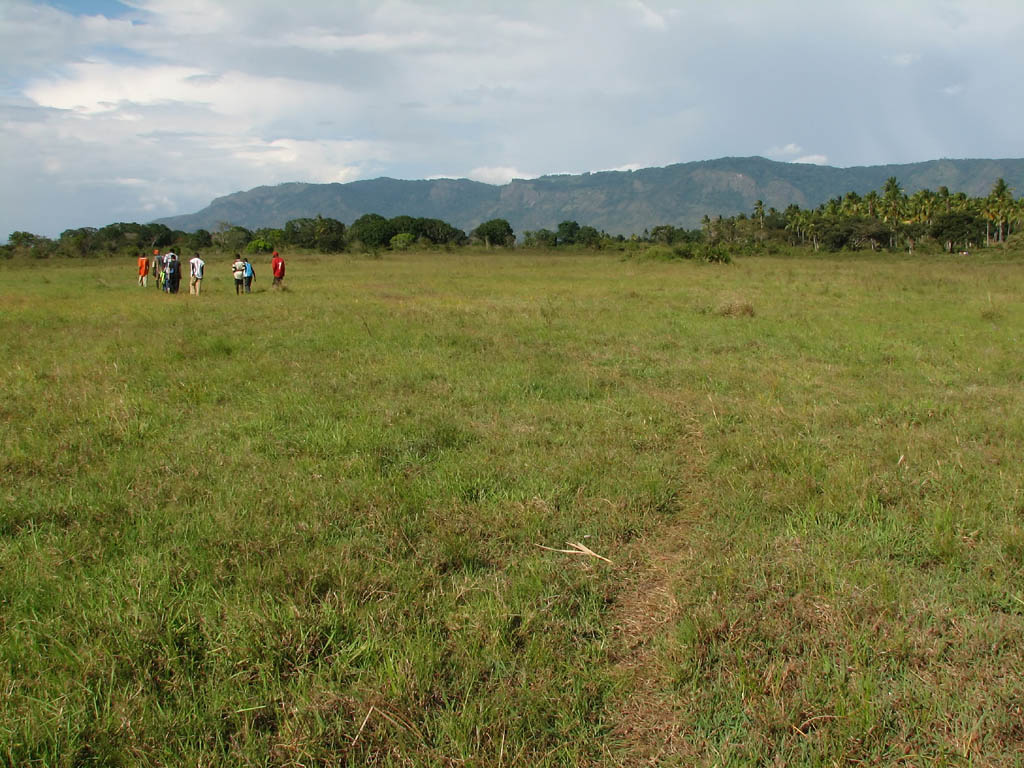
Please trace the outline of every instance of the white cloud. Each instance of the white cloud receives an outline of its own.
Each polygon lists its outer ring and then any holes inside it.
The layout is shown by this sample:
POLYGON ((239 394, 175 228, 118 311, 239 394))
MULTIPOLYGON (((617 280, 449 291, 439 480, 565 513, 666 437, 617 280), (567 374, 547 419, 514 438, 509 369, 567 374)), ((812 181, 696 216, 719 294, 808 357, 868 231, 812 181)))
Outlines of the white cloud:
POLYGON ((664 29, 668 26, 665 17, 651 9, 649 5, 639 0, 628 0, 626 6, 637 12, 639 23, 646 27, 654 29, 664 29))
POLYGON ((775 146, 765 151, 764 155, 770 159, 787 162, 822 165, 828 164, 828 160, 827 156, 823 154, 806 154, 804 149, 799 143, 791 142, 782 146, 775 146))
MULTIPOLYGON (((249 116, 259 123, 267 114, 304 109, 310 104, 343 103, 343 90, 331 84, 302 82, 286 78, 253 76, 242 72, 230 71, 214 75, 193 67, 168 66, 126 67, 99 59, 70 65, 68 77, 51 80, 35 80, 23 92, 39 106, 71 110, 86 115, 117 111, 145 105, 174 104, 200 106, 226 116, 249 116)), ((119 112, 117 119, 139 121, 141 116, 137 111, 119 112)))
POLYGON ((808 0, 723 4, 711 14, 700 4, 663 0, 466 2, 451 0, 359 0, 294 2, 284 14, 278 0, 128 0, 124 15, 111 19, 94 12, 70 14, 35 0, 0 0, 0 67, 5 73, 0 116, 0 230, 109 224, 114 211, 129 218, 195 211, 217 195, 280 181, 344 181, 381 175, 412 179, 462 174, 496 184, 563 170, 629 169, 731 155, 761 154, 782 161, 855 165, 914 161, 936 156, 1018 156, 1024 106, 1007 99, 1001 121, 948 120, 946 95, 957 97, 958 111, 974 115, 1016 88, 1016 74, 1024 65, 1024 7, 1012 0, 813 3, 808 0), (982 38, 987 45, 935 47, 934 41, 982 38))
POLYGON ((327 33, 313 29, 291 33, 282 37, 282 43, 313 51, 356 51, 382 53, 435 45, 443 41, 439 37, 420 32, 393 34, 374 34, 368 33, 353 35, 346 35, 327 33))
POLYGON ((536 178, 537 174, 525 173, 513 167, 501 166, 496 166, 492 167, 478 167, 471 170, 467 176, 473 180, 489 184, 499 185, 503 185, 508 183, 514 179, 525 179, 536 178))
POLYGON ((769 158, 778 158, 780 159, 799 155, 803 152, 803 148, 798 144, 792 142, 782 146, 776 146, 764 151, 765 156, 769 158))
POLYGON ((903 53, 889 55, 885 57, 889 62, 898 67, 908 67, 920 60, 920 55, 905 52, 903 53))
POLYGON ((227 139, 217 146, 232 157, 283 180, 301 179, 314 182, 345 182, 357 179, 362 175, 362 163, 370 158, 379 163, 387 161, 389 152, 386 147, 363 141, 301 141, 290 139, 278 139, 269 142, 251 141, 239 146, 227 139))
POLYGON ((40 106, 72 110, 88 114, 115 110, 123 103, 148 104, 176 101, 194 101, 198 87, 188 79, 202 72, 192 68, 165 66, 145 68, 126 68, 103 61, 91 60, 69 66, 70 76, 53 80, 38 80, 30 84, 23 93, 40 106))

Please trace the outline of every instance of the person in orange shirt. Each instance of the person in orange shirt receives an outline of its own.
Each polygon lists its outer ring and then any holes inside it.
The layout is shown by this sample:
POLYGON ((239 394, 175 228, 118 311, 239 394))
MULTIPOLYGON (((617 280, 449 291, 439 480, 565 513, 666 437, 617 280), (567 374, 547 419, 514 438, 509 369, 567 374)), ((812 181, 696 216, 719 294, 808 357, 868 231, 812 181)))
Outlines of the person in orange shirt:
POLYGON ((138 285, 145 288, 147 286, 149 271, 149 261, 148 257, 140 253, 137 253, 138 271, 138 285))

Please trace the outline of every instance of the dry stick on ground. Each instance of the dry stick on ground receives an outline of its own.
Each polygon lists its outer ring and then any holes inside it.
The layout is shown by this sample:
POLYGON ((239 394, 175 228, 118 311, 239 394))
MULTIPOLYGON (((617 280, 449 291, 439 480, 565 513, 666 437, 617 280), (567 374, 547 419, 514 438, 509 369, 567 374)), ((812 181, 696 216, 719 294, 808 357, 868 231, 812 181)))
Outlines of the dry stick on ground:
POLYGON ((371 715, 375 711, 394 726, 405 730, 416 736, 421 742, 424 741, 423 735, 415 726, 399 717, 397 714, 390 714, 386 711, 373 705, 371 705, 356 735, 352 741, 352 746, 355 745, 362 733, 371 715))
POLYGON ((356 735, 352 741, 352 746, 356 746, 355 745, 362 733, 371 715, 374 710, 374 705, 371 705, 356 735))
POLYGON ((549 551, 568 554, 583 555, 591 556, 612 564, 611 560, 594 552, 584 545, 572 542, 566 542, 568 546, 574 547, 574 549, 557 549, 537 544, 539 548, 549 551))

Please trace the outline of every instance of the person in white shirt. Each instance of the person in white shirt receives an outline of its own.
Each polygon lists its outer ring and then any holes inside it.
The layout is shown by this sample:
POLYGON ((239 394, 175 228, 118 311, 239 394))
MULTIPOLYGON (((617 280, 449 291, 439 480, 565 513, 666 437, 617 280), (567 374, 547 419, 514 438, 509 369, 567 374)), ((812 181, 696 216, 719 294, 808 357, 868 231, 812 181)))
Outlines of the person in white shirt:
POLYGON ((205 263, 201 258, 197 251, 190 261, 190 295, 199 295, 205 267, 205 263))
POLYGON ((236 253, 235 260, 232 264, 232 272, 235 284, 236 291, 236 295, 240 295, 243 291, 243 280, 245 272, 245 263, 240 255, 236 253))

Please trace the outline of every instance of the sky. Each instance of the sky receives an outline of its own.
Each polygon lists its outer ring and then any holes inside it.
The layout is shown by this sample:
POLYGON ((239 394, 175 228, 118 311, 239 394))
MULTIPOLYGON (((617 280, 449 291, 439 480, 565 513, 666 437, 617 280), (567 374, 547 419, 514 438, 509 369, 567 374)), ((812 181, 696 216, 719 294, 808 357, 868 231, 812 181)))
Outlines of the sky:
POLYGON ((223 194, 290 181, 343 182, 386 176, 405 179, 452 177, 496 183, 548 174, 651 167, 731 156, 758 155, 781 161, 849 167, 953 158, 1024 158, 1024 100, 1019 99, 1024 66, 1024 0, 360 0, 0 0, 0 242, 15 230, 55 237, 65 229, 191 213, 223 194))

